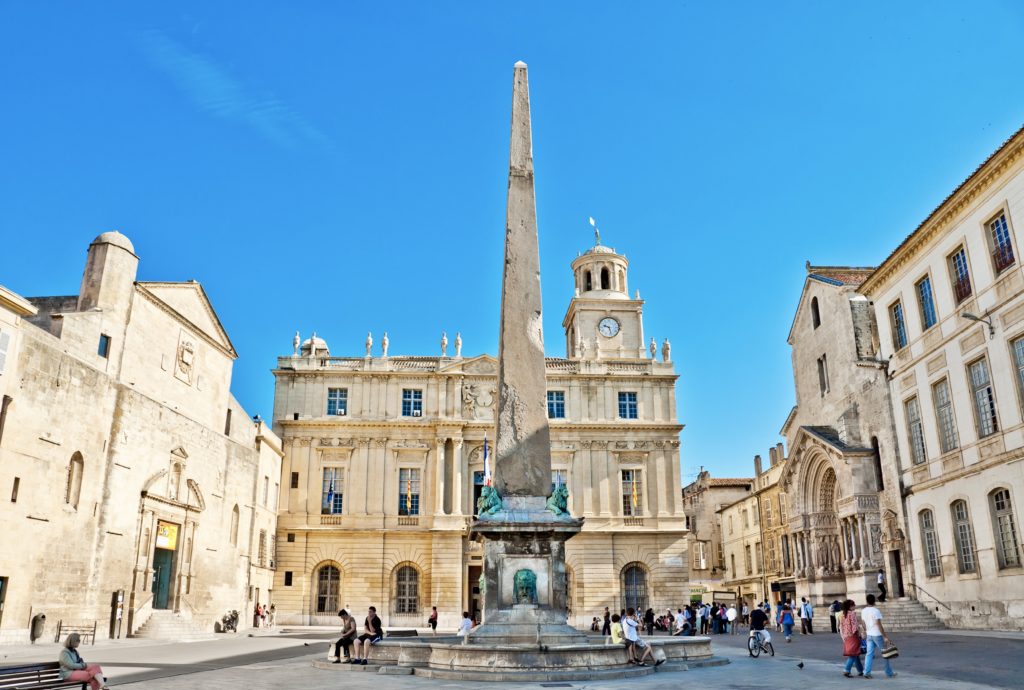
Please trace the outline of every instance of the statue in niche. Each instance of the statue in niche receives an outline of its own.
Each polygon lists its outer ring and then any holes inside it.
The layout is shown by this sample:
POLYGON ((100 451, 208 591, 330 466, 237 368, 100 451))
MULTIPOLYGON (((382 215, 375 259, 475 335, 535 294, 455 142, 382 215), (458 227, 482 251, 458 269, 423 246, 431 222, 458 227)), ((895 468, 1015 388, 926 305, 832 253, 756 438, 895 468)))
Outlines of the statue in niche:
POLYGON ((585 359, 587 354, 587 344, 585 339, 580 338, 578 345, 579 355, 581 359, 585 359))
POLYGON ((460 360, 461 356, 462 344, 461 333, 457 331, 455 342, 455 358, 460 360))
POLYGON ((547 500, 545 509, 552 512, 557 516, 568 514, 567 507, 567 501, 569 493, 567 488, 563 483, 556 487, 551 495, 547 500))
POLYGON ((381 342, 383 357, 388 358, 389 340, 387 332, 384 332, 381 342))
POLYGON ((478 513, 481 515, 493 515, 499 511, 502 507, 502 500, 496 489, 491 486, 483 486, 481 492, 481 494, 477 502, 478 513))
POLYGON ((532 571, 528 569, 521 569, 514 574, 514 602, 517 604, 537 604, 537 597, 536 574, 532 571))
POLYGON ((448 340, 445 330, 442 333, 442 338, 440 343, 441 347, 441 357, 444 358, 447 356, 446 353, 448 345, 448 340))
POLYGON ((373 342, 372 333, 368 332, 365 343, 366 352, 365 356, 369 359, 372 355, 372 350, 373 342))

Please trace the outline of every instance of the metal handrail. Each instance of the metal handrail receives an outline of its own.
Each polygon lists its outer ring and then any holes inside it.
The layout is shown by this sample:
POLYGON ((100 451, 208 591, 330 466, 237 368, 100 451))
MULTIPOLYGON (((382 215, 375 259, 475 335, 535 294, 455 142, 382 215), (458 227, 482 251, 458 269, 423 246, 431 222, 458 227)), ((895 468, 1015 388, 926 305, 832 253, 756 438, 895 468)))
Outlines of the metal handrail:
POLYGON ((946 604, 930 593, 925 590, 916 583, 911 583, 911 586, 915 588, 915 589, 933 599, 937 603, 945 608, 952 613, 951 607, 946 604))

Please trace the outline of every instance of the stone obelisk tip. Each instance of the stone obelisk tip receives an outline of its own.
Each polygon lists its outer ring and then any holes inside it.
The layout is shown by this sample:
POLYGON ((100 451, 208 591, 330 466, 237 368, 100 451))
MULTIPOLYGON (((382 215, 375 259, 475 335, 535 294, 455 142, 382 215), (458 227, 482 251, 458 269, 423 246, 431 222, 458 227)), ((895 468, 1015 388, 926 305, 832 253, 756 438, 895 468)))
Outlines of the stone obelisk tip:
POLYGON ((514 67, 518 69, 521 68, 525 68, 528 66, 527 65, 524 61, 520 60, 515 63, 514 67))

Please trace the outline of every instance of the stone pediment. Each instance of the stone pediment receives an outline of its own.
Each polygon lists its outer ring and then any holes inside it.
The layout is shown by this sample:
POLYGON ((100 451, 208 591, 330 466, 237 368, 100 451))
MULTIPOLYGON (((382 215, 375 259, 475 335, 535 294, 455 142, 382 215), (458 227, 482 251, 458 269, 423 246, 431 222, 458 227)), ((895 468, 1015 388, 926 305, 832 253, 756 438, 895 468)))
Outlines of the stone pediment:
POLYGON ((182 323, 201 334, 208 341, 233 358, 238 357, 226 331, 217 316, 208 297, 200 284, 194 281, 187 282, 140 282, 135 285, 140 293, 182 323))
POLYGON ((481 355, 476 357, 460 360, 454 360, 447 364, 441 367, 440 371, 444 373, 461 373, 469 375, 478 375, 497 376, 498 370, 498 364, 497 359, 489 355, 481 355))

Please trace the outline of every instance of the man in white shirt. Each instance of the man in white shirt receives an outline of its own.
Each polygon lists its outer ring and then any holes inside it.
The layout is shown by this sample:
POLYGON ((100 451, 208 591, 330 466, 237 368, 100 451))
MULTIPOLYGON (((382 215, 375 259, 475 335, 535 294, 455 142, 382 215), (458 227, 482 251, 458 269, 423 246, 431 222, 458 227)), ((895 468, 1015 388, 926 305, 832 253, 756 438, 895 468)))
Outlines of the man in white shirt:
POLYGON ((677 636, 683 634, 686 623, 686 618, 683 612, 683 609, 679 608, 675 616, 675 627, 676 629, 673 635, 677 636))
POLYGON ((800 599, 802 601, 800 609, 801 625, 801 634, 813 634, 813 628, 812 624, 813 614, 813 608, 809 601, 804 596, 800 599))
POLYGON ((877 577, 877 586, 880 591, 880 595, 878 597, 878 602, 885 602, 887 594, 887 590, 885 582, 885 577, 883 569, 879 569, 877 577))
POLYGON ((736 623, 737 613, 735 605, 730 605, 727 610, 726 617, 731 634, 736 634, 736 623))
MULTIPOLYGON (((880 611, 875 605, 876 599, 872 593, 866 596, 867 605, 861 612, 861 617, 864 623, 867 640, 866 644, 867 648, 865 660, 864 673, 864 678, 871 678, 872 665, 876 654, 880 656, 884 646, 892 644, 886 633, 882 624, 882 615, 880 611)), ((886 675, 891 678, 897 674, 892 669, 889 659, 883 657, 886 675)))

